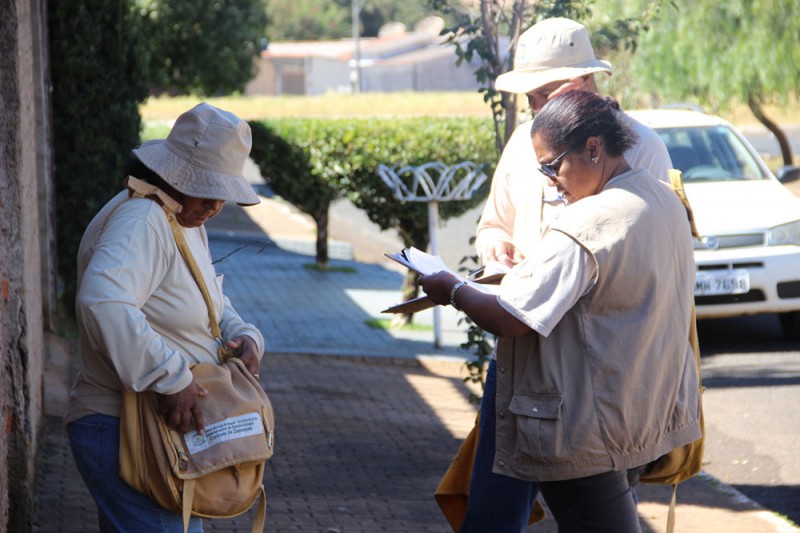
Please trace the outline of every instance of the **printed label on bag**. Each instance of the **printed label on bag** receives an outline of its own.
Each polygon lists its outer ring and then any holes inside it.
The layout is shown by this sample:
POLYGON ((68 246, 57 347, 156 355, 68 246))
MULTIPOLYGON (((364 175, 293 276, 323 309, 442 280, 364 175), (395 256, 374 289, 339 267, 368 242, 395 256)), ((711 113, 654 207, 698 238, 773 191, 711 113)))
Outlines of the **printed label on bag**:
POLYGON ((195 431, 191 431, 185 434, 184 437, 189 453, 194 454, 226 441, 262 434, 264 430, 260 415, 254 412, 226 419, 206 426, 204 435, 200 435, 195 431))

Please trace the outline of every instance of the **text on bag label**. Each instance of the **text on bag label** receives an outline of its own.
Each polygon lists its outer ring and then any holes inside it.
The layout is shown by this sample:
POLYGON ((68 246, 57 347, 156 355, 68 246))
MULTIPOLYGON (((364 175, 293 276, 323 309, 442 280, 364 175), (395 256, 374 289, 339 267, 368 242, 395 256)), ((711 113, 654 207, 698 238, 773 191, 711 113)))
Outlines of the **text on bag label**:
POLYGON ((206 426, 204 435, 200 435, 194 430, 185 434, 184 437, 189 453, 194 454, 226 441, 262 434, 264 430, 260 415, 254 412, 226 419, 206 426))

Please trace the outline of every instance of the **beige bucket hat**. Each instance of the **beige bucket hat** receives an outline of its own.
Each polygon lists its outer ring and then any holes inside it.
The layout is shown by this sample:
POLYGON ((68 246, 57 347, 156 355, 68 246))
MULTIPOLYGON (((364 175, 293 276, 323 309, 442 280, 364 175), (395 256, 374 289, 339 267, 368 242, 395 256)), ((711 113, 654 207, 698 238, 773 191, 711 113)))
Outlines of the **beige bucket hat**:
POLYGON ((191 197, 229 201, 242 205, 254 205, 260 203, 260 199, 243 175, 244 166, 249 155, 252 143, 251 129, 247 123, 233 114, 206 103, 201 103, 180 115, 166 139, 148 141, 132 151, 140 161, 178 191, 191 197))
POLYGON ((602 71, 611 74, 611 63, 595 58, 587 29, 581 24, 567 18, 551 18, 540 22, 525 31, 520 37, 515 54, 513 70, 498 76, 495 83, 496 90, 514 93, 527 93, 555 81, 572 79, 583 75, 602 71))

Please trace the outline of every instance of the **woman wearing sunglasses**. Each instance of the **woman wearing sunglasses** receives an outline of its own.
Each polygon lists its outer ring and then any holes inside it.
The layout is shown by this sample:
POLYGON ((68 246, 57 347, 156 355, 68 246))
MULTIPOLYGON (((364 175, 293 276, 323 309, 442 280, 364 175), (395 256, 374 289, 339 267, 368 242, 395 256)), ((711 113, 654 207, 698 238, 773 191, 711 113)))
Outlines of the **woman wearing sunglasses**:
POLYGON ((435 302, 459 307, 479 326, 497 336, 496 446, 492 471, 532 483, 533 491, 540 490, 562 533, 587 531, 640 532, 632 489, 650 462, 701 437, 698 377, 693 353, 688 341, 694 280, 692 245, 686 211, 676 194, 665 184, 654 179, 644 170, 631 168, 622 155, 635 139, 621 120, 615 100, 584 91, 571 91, 550 101, 537 116, 531 132, 537 161, 533 161, 568 205, 548 227, 535 254, 521 262, 503 279, 499 296, 484 294, 444 272, 421 278, 422 288, 435 302))

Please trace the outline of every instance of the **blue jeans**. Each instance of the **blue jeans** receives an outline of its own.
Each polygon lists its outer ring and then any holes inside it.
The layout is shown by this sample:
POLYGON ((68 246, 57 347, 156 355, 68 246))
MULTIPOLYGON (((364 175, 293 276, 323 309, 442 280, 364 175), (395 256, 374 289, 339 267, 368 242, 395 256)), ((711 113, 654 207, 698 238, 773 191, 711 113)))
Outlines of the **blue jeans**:
POLYGON ((470 484, 470 492, 467 513, 459 533, 519 533, 527 527, 529 516, 538 492, 538 483, 518 479, 492 472, 495 452, 495 434, 496 361, 492 360, 488 367, 480 410, 480 422, 478 446, 470 484))
MULTIPOLYGON (((140 493, 125 483, 119 475, 120 420, 116 417, 96 414, 84 417, 68 424, 67 429, 71 450, 78 469, 97 506, 99 528, 102 533, 120 532, 129 533, 183 533, 183 516, 164 510, 148 497, 140 493)), ((203 533, 203 524, 200 518, 192 517, 189 526, 190 533, 203 533)))
POLYGON ((495 419, 497 362, 493 359, 488 366, 482 401, 478 446, 471 480, 467 514, 459 533, 519 533, 526 529, 533 504, 540 490, 559 528, 559 533, 585 533, 592 532, 639 533, 640 529, 634 489, 643 467, 627 471, 615 471, 584 478, 553 482, 536 483, 498 474, 492 472, 495 450, 495 419))

